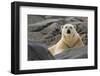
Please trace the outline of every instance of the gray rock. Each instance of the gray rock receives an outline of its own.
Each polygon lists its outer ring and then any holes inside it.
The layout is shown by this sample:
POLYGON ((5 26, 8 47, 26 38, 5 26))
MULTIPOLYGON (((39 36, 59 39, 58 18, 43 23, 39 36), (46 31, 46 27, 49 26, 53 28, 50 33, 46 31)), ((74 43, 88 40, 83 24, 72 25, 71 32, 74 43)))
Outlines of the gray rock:
POLYGON ((58 18, 60 19, 47 19, 43 21, 38 22, 33 24, 29 24, 28 26, 28 30, 31 31, 35 32, 40 31, 47 27, 54 22, 62 20, 62 18, 58 18))
POLYGON ((33 43, 29 41, 28 44, 28 61, 37 60, 53 60, 54 58, 51 54, 46 47, 47 46, 43 46, 42 44, 33 43))
POLYGON ((76 26, 76 29, 79 34, 81 37, 84 44, 87 45, 88 43, 87 44, 88 40, 88 34, 87 36, 88 32, 88 18, 86 17, 82 17, 66 16, 67 17, 61 16, 53 16, 37 15, 30 15, 28 18, 28 40, 39 43, 41 43, 48 46, 49 47, 55 44, 60 40, 61 36, 61 25, 63 25, 67 23, 70 23, 76 26))
POLYGON ((80 58, 84 59, 82 58, 88 58, 88 55, 87 46, 79 48, 75 48, 65 49, 65 51, 61 53, 56 55, 57 56, 54 56, 48 51, 47 46, 40 43, 29 41, 28 42, 28 61, 39 60, 52 60, 57 59, 55 60, 60 59, 82 59, 80 58))
POLYGON ((58 59, 75 59, 88 58, 88 54, 87 47, 86 45, 85 47, 77 48, 66 49, 65 51, 61 53, 56 55, 55 58, 58 59))

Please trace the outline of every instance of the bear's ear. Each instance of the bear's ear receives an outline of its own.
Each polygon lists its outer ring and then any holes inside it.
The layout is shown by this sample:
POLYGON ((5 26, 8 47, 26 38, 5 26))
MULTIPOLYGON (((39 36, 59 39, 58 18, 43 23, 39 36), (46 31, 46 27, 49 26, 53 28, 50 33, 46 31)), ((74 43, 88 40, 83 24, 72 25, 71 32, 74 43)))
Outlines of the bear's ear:
POLYGON ((63 25, 61 25, 61 30, 63 27, 63 25))
POLYGON ((77 29, 77 25, 73 25, 75 29, 77 29))

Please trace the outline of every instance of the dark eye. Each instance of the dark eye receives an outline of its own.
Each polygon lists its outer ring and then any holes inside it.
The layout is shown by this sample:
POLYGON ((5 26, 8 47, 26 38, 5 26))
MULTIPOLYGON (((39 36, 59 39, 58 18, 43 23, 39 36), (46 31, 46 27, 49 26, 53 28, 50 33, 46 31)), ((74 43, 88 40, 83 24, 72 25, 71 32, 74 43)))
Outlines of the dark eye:
POLYGON ((72 27, 69 28, 72 29, 72 27))
POLYGON ((65 28, 67 28, 66 26, 65 28))

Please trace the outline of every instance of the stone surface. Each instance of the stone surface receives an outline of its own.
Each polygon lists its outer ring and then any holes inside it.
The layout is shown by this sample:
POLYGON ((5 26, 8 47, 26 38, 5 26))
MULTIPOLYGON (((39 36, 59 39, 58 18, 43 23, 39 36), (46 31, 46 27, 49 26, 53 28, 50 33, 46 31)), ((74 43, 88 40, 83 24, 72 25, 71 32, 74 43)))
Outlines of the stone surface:
POLYGON ((33 43, 39 43, 45 45, 47 48, 55 44, 60 40, 61 36, 61 25, 63 25, 67 23, 69 23, 75 25, 76 30, 79 34, 80 35, 85 46, 87 46, 88 42, 87 44, 88 40, 88 34, 87 36, 88 32, 88 18, 86 17, 82 17, 66 16, 67 17, 63 16, 49 16, 41 15, 43 16, 39 15, 28 15, 28 41, 31 41, 33 43))

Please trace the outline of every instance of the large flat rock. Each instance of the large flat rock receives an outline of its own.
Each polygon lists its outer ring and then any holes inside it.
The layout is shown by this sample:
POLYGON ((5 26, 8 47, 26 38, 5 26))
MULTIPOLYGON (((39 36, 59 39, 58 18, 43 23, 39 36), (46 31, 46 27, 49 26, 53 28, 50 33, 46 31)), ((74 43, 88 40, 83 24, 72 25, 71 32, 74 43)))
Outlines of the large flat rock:
POLYGON ((87 46, 79 48, 74 48, 68 49, 61 53, 56 55, 55 58, 58 59, 75 59, 88 58, 88 55, 87 46))

